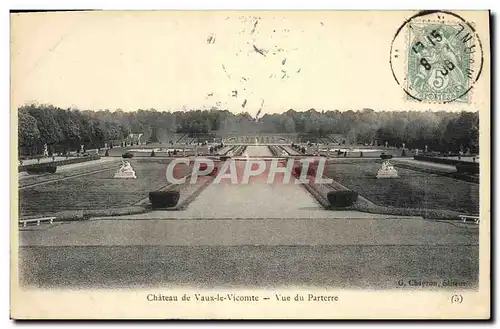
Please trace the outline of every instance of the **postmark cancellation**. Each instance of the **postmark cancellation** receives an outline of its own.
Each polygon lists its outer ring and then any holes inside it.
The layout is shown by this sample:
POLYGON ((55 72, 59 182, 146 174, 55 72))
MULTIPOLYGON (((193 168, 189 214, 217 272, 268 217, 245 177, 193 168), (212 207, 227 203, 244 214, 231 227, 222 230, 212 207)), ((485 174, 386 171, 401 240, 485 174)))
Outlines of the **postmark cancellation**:
POLYGON ((479 79, 483 64, 482 45, 472 23, 451 12, 422 12, 405 21, 398 30, 394 38, 391 49, 391 67, 394 77, 399 85, 403 88, 407 100, 431 103, 470 103, 472 99, 472 92, 475 82, 479 79))

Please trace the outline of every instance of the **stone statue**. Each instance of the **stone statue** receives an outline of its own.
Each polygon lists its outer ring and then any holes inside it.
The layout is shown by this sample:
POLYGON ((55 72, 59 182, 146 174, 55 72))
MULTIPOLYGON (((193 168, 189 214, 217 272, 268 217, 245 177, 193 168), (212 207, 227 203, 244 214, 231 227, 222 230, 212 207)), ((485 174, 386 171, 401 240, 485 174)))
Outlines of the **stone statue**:
POLYGON ((396 170, 392 164, 391 164, 388 160, 383 162, 382 166, 379 170, 377 174, 377 178, 398 178, 399 176, 396 170))
POLYGON ((120 171, 125 172, 127 172, 131 170, 132 168, 129 162, 130 161, 122 160, 122 165, 120 169, 120 171))
POLYGON ((121 167, 118 170, 115 174, 113 178, 137 178, 134 170, 128 161, 122 159, 121 167))

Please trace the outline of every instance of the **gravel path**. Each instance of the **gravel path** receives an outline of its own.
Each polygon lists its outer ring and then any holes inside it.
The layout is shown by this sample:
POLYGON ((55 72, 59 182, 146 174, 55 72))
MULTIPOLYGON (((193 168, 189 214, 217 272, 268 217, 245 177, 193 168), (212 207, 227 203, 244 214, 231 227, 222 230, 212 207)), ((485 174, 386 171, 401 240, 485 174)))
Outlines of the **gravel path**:
POLYGON ((456 172, 456 167, 453 165, 449 165, 437 163, 428 162, 424 161, 420 161, 412 159, 395 158, 390 161, 394 163, 399 163, 406 164, 422 168, 427 168, 436 170, 441 171, 447 173, 456 172))

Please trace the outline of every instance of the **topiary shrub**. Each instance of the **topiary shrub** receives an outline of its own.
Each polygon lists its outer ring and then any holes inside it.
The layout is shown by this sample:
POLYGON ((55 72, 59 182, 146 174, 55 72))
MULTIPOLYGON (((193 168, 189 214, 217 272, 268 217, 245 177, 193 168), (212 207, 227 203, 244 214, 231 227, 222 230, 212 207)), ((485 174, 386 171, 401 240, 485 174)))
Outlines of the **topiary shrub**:
POLYGON ((155 155, 155 151, 153 149, 150 155, 152 157, 156 156, 155 155))
POLYGON ((333 208, 343 208, 351 206, 356 202, 358 195, 358 193, 353 191, 344 190, 342 191, 331 191, 327 194, 327 198, 330 204, 333 208))
POLYGON ((149 199, 151 203, 153 209, 161 209, 170 208, 176 206, 179 201, 180 195, 179 191, 155 191, 149 193, 149 199))
POLYGON ((403 157, 407 156, 406 155, 406 153, 405 149, 403 149, 401 155, 403 157))
POLYGON ((51 166, 44 165, 40 166, 35 166, 27 168, 26 167, 26 172, 29 174, 38 174, 51 173, 55 173, 57 169, 57 166, 51 166))
POLYGON ((31 167, 33 168, 28 168, 27 167, 26 172, 31 175, 36 174, 40 174, 42 173, 40 169, 41 168, 35 167, 31 167))
POLYGON ((381 153, 380 158, 384 160, 391 159, 392 159, 393 156, 388 154, 382 154, 381 153))
POLYGON ((123 154, 122 153, 122 158, 133 158, 133 154, 131 152, 127 152, 123 154))
POLYGON ((105 152, 105 156, 109 156, 109 152, 107 149, 105 152))

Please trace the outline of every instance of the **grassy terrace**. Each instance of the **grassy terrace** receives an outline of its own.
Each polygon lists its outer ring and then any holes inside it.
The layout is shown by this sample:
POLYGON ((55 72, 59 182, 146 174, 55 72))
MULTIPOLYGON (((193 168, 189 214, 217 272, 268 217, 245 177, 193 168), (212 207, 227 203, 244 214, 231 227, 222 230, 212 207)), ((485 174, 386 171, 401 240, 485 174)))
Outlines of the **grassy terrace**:
MULTIPOLYGON (((65 210, 101 209, 122 207, 132 205, 142 199, 148 197, 148 193, 167 185, 165 173, 169 159, 132 159, 130 162, 136 172, 137 179, 113 179, 114 170, 109 170, 92 174, 49 183, 25 189, 19 191, 20 216, 45 214, 65 210)), ((114 167, 118 167, 115 162, 114 167)))
POLYGON ((373 160, 353 161, 346 160, 335 162, 329 162, 325 169, 325 175, 333 179, 339 183, 363 196, 378 205, 405 208, 419 208, 451 210, 469 213, 479 213, 479 185, 436 175, 407 169, 397 168, 400 178, 396 179, 377 179, 376 175, 381 165, 382 160, 373 160))
POLYGON ((94 171, 107 170, 111 171, 116 170, 119 166, 119 161, 112 161, 108 162, 105 162, 88 164, 84 166, 71 169, 72 170, 60 171, 59 167, 56 173, 48 175, 30 175, 26 173, 21 173, 23 176, 23 178, 19 180, 19 187, 23 187, 29 185, 45 182, 72 176, 77 175, 83 174, 94 171))

